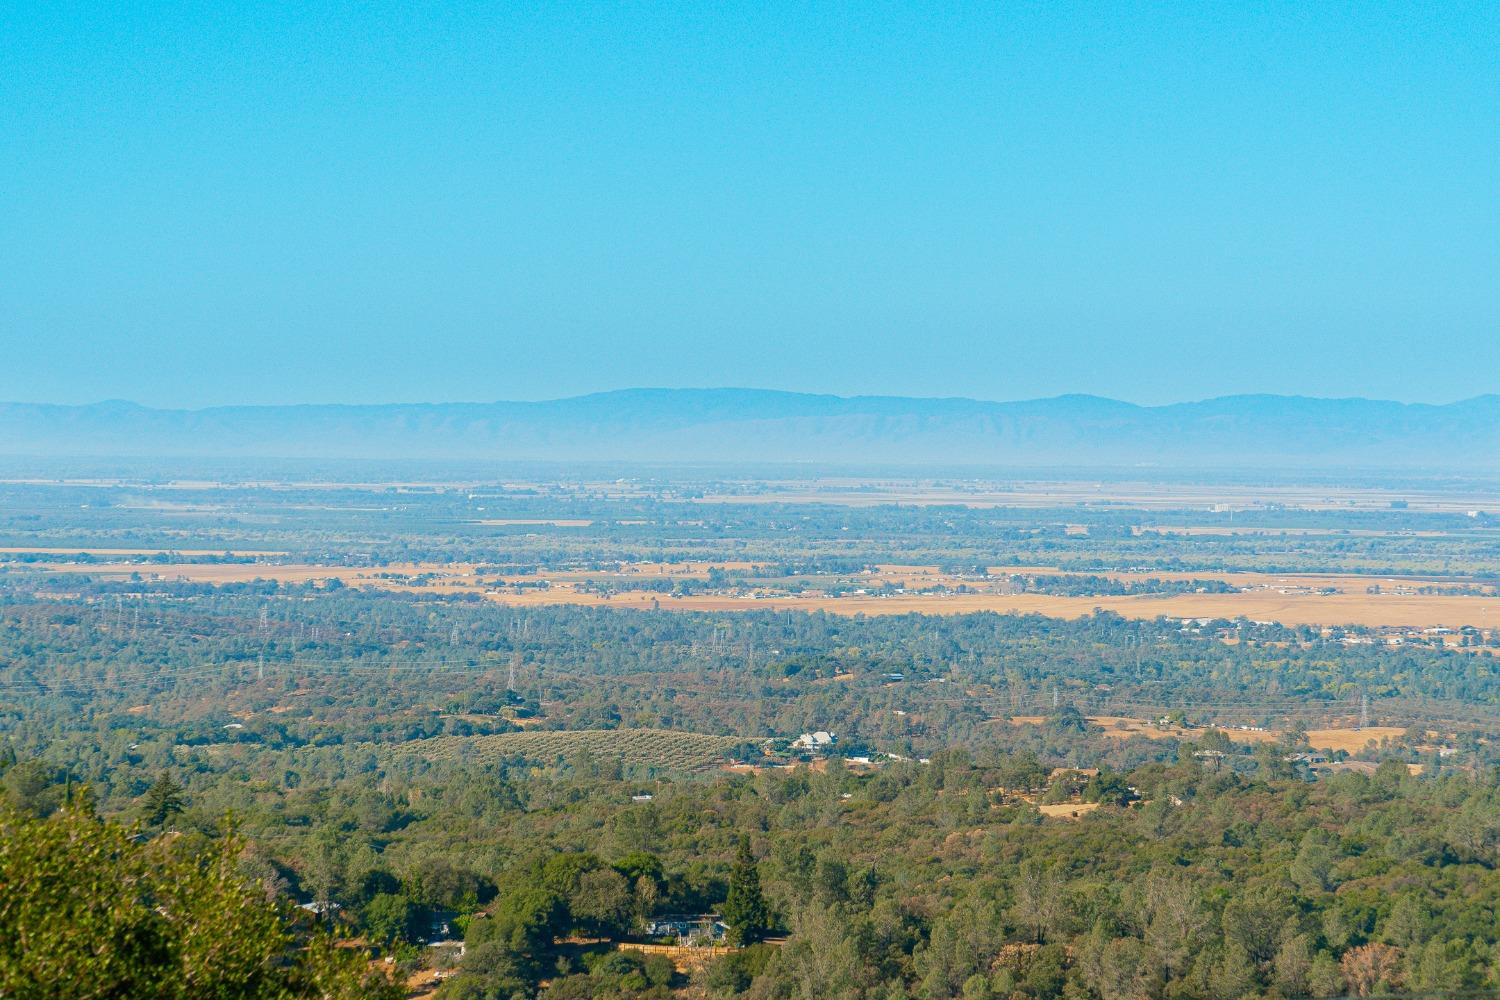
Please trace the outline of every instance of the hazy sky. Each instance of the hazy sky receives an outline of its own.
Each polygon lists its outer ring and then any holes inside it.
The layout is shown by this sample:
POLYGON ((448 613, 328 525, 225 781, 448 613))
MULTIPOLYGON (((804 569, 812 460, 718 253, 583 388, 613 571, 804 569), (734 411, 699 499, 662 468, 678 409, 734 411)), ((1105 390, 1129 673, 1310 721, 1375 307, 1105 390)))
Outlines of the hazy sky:
POLYGON ((119 397, 155 404, 540 398, 625 386, 745 385, 822 391, 1020 398, 1081 390, 1149 403, 1252 390, 1444 401, 1500 389, 1500 10, 1492 3, 873 4, 84 4, 17 2, 0 8, 0 399, 73 402, 119 397))

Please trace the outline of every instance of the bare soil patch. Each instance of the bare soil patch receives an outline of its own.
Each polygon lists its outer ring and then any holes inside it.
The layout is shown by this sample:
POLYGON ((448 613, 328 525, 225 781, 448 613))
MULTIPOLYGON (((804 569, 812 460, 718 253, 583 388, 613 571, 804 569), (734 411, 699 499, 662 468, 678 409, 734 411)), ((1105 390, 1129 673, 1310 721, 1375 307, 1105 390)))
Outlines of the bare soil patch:
POLYGON ((1080 819, 1085 815, 1100 808, 1098 803, 1057 803, 1053 804, 1041 804, 1036 807, 1043 816, 1049 818, 1072 819, 1080 819))

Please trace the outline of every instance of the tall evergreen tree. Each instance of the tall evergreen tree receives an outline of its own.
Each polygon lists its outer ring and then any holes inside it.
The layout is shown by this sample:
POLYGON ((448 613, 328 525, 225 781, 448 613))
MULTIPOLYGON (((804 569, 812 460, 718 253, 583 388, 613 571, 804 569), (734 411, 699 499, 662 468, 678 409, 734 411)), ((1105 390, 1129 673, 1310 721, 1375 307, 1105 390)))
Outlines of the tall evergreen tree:
POLYGON ((183 790, 169 775, 163 774, 147 791, 143 800, 143 809, 146 822, 152 826, 161 826, 173 815, 180 814, 185 807, 185 800, 182 794, 183 790))
POLYGON ((763 936, 769 925, 769 911, 761 890, 757 863, 751 852, 749 836, 741 835, 736 860, 731 876, 727 898, 723 910, 724 918, 729 927, 729 936, 732 942, 741 945, 752 943, 763 936))

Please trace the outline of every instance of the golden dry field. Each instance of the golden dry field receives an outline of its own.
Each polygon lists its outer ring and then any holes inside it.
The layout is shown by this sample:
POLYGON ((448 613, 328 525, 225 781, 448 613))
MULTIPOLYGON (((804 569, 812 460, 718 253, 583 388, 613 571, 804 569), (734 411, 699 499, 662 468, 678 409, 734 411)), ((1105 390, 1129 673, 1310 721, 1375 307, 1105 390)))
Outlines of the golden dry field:
MULTIPOLYGON (((1330 752, 1342 750, 1353 754, 1364 749, 1372 742, 1378 745, 1382 740, 1398 738, 1406 732, 1404 728, 1388 726, 1309 729, 1307 733, 1309 747, 1330 752)), ((1088 716, 1087 721, 1102 728, 1105 735, 1122 739, 1139 736, 1155 739, 1174 739, 1196 740, 1208 732, 1210 727, 1181 728, 1174 726, 1162 727, 1143 719, 1120 716, 1088 716)), ((1275 742, 1285 734, 1281 730, 1222 728, 1222 732, 1233 741, 1248 744, 1275 742)), ((1045 721, 1045 716, 1013 716, 1008 720, 1011 725, 1042 725, 1045 721)))
POLYGON ((1362 728, 1337 728, 1309 730, 1307 734, 1309 745, 1317 749, 1328 751, 1342 750, 1353 753, 1363 750, 1371 740, 1378 744, 1384 739, 1393 739, 1400 736, 1406 731, 1402 728, 1392 727, 1371 726, 1362 728))
POLYGON ((490 599, 513 605, 579 604, 694 611, 786 610, 825 611, 844 615, 959 614, 986 611, 1005 613, 1032 613, 1061 618, 1080 618, 1102 609, 1132 618, 1245 618, 1294 625, 1343 625, 1456 628, 1467 625, 1488 629, 1500 627, 1500 599, 1430 595, 1286 594, 1274 589, 1251 593, 1073 597, 1041 594, 977 594, 820 597, 708 595, 678 597, 638 592, 606 596, 570 592, 563 586, 544 591, 489 594, 490 599))
MULTIPOLYGON (((1184 729, 1171 726, 1162 727, 1143 719, 1115 716, 1090 716, 1089 721, 1104 728, 1106 736, 1123 739, 1138 735, 1153 739, 1175 738, 1180 739, 1196 739, 1203 735, 1205 728, 1184 729)), ((1255 729, 1226 729, 1222 730, 1231 739, 1237 742, 1251 744, 1275 741, 1282 735, 1278 732, 1255 729)))
MULTIPOLYGON (((1238 592, 1113 596, 1068 596, 1038 593, 1004 593, 1002 585, 943 574, 931 566, 887 565, 862 578, 872 590, 884 585, 902 585, 909 591, 933 587, 946 588, 944 593, 847 594, 838 596, 753 591, 679 595, 639 590, 600 595, 580 588, 585 581, 705 578, 710 567, 748 571, 749 562, 640 563, 619 571, 507 573, 503 586, 477 576, 474 563, 403 563, 374 567, 346 567, 299 563, 116 563, 45 563, 35 568, 104 576, 139 574, 145 578, 222 584, 270 578, 292 584, 334 578, 347 585, 420 592, 477 592, 498 603, 518 606, 575 605, 713 612, 756 610, 825 611, 843 615, 958 614, 974 612, 1029 613, 1072 619, 1104 609, 1130 618, 1247 619, 1293 625, 1428 628, 1500 628, 1500 597, 1394 592, 1443 582, 1440 578, 1268 573, 1098 573, 1115 580, 1174 579, 1214 579, 1245 589, 1238 592), (955 593, 961 585, 974 592, 955 593), (1377 584, 1383 593, 1368 593, 1377 584)), ((991 575, 1062 573, 1051 567, 993 566, 991 575)), ((88 550, 92 554, 125 556, 123 552, 88 550)))

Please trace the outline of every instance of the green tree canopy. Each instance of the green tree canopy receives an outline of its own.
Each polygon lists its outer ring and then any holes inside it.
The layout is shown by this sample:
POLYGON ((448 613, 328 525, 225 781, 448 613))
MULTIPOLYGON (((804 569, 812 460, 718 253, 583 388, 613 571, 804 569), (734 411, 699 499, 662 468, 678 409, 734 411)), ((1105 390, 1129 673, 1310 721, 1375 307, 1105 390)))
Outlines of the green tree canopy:
POLYGON ((187 848, 187 840, 174 835, 144 842, 117 824, 99 821, 84 808, 72 804, 44 819, 15 812, 0 813, 0 817, 0 996, 313 998, 398 997, 402 993, 382 973, 370 971, 364 952, 334 946, 326 935, 301 933, 284 907, 268 901, 261 887, 240 875, 237 860, 242 846, 236 838, 222 838, 197 853, 187 848))
POLYGON ((760 939, 769 928, 769 910, 761 891, 758 866, 751 852, 749 837, 742 835, 739 842, 736 860, 731 875, 728 893, 722 913, 728 926, 731 939, 738 944, 748 944, 760 939))

